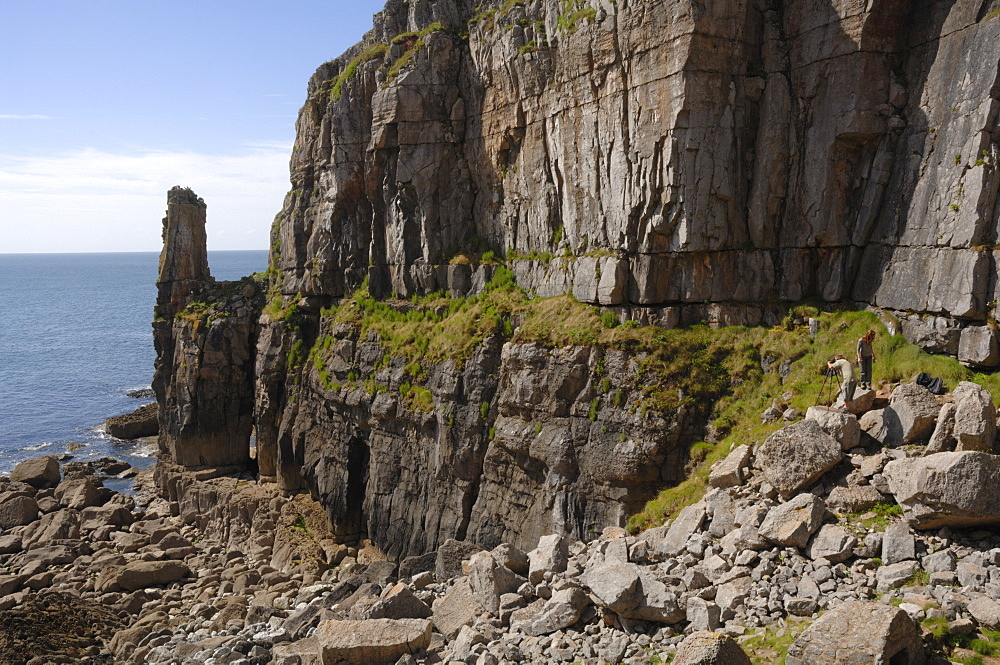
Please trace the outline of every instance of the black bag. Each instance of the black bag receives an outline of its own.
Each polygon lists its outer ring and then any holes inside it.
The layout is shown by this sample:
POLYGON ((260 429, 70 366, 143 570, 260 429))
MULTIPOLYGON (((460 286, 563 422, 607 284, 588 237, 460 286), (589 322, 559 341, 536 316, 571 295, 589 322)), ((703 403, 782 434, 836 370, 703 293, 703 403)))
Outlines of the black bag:
POLYGON ((938 395, 946 394, 946 391, 943 385, 943 380, 939 377, 932 377, 925 372, 921 372, 916 377, 914 382, 925 387, 933 394, 938 395))

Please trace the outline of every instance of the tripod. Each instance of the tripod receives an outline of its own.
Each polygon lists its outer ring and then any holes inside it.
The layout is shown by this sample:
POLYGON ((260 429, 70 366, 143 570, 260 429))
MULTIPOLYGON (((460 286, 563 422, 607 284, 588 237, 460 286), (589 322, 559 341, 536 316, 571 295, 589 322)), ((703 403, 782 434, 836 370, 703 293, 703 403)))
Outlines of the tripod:
POLYGON ((828 394, 832 391, 834 383, 830 383, 830 377, 835 375, 835 370, 831 369, 828 369, 824 372, 825 376, 824 381, 817 397, 816 406, 819 406, 821 403, 825 406, 832 402, 832 396, 828 394))

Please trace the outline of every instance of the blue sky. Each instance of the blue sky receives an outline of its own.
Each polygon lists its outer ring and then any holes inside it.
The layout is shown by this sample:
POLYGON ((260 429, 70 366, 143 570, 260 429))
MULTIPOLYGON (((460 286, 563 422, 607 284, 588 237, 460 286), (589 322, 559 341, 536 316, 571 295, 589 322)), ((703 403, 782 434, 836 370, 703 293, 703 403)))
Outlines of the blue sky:
POLYGON ((337 1, 242 2, 139 0, 36 0, 0 0, 0 187, 0 252, 158 251, 167 189, 174 185, 190 186, 207 201, 209 249, 266 249, 270 224, 289 186, 287 168, 297 112, 304 100, 307 80, 318 65, 337 56, 362 37, 385 0, 337 1))

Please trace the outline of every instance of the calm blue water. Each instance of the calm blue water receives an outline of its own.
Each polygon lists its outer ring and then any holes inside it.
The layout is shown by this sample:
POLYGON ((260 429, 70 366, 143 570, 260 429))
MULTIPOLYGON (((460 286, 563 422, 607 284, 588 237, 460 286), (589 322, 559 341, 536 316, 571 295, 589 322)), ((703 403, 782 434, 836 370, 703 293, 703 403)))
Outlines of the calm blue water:
MULTIPOLYGON (((127 460, 143 469, 152 463, 141 446, 112 439, 103 432, 103 419, 131 411, 150 401, 127 398, 126 392, 151 385, 154 356, 151 325, 156 294, 155 284, 159 253, 110 253, 106 254, 0 254, 0 476, 8 473, 18 461, 43 455, 64 453, 70 441, 86 445, 74 454, 76 459, 89 459, 107 455, 127 460)), ((218 281, 235 279, 266 269, 267 251, 209 252, 210 269, 218 281)))

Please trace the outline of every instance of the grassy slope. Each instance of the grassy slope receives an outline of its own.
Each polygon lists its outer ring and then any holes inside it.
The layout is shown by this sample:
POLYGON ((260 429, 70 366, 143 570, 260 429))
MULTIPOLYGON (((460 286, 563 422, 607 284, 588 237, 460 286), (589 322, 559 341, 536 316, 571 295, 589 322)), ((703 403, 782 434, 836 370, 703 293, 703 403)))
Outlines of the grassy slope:
POLYGON ((928 354, 899 335, 890 338, 884 325, 871 312, 852 312, 820 313, 810 307, 801 307, 787 319, 788 324, 771 329, 725 329, 711 332, 737 340, 747 360, 766 356, 793 360, 790 374, 783 382, 775 370, 762 374, 758 368, 735 378, 733 392, 716 403, 714 425, 724 437, 718 444, 696 443, 691 448, 691 472, 688 479, 676 487, 666 489, 641 512, 630 519, 630 527, 635 531, 658 525, 676 514, 681 508, 698 500, 706 489, 709 467, 737 445, 759 442, 785 423, 761 424, 760 414, 775 400, 802 410, 819 403, 827 404, 835 396, 838 386, 831 380, 823 391, 825 360, 838 352, 853 361, 856 341, 868 328, 876 330, 874 377, 875 384, 890 384, 912 379, 919 371, 942 377, 949 390, 962 380, 971 380, 986 386, 994 396, 1000 395, 1000 375, 984 375, 965 368, 952 358, 928 354), (810 338, 806 326, 790 326, 790 319, 817 316, 822 324, 816 338, 810 338), (785 393, 792 395, 789 400, 782 399, 785 393))
MULTIPOLYGON (((551 347, 582 345, 629 350, 639 358, 640 371, 634 384, 616 387, 633 396, 631 409, 670 418, 681 404, 712 423, 717 443, 695 442, 690 445, 689 478, 678 486, 665 489, 629 522, 630 529, 637 531, 660 524, 700 498, 706 489, 709 467, 737 444, 760 442, 784 423, 761 424, 760 414, 775 401, 802 411, 820 402, 829 404, 838 389, 833 380, 824 385, 825 360, 838 352, 853 361, 856 341, 869 328, 876 330, 874 383, 889 384, 912 379, 919 371, 942 377, 950 389, 962 380, 973 380, 1000 396, 1000 376, 975 373, 949 357, 929 355, 900 336, 889 337, 885 327, 872 312, 821 312, 810 306, 795 307, 782 324, 773 328, 729 327, 714 329, 702 325, 668 331, 654 326, 620 325, 612 314, 565 296, 543 299, 530 297, 514 285, 512 273, 501 265, 483 296, 454 299, 440 293, 407 301, 385 302, 370 298, 364 285, 353 297, 322 313, 326 322, 358 324, 364 334, 377 333, 389 356, 404 356, 414 387, 424 382, 428 365, 448 359, 464 363, 487 336, 496 335, 513 342, 535 342, 551 347), (813 339, 803 322, 810 316, 820 319, 820 330, 813 339), (791 372, 783 381, 777 370, 784 362, 791 372), (760 366, 763 358, 771 361, 767 373, 760 366)), ((320 336, 308 356, 320 371, 324 368, 332 340, 320 336)), ((349 380, 373 384, 373 377, 358 377, 349 380)))

